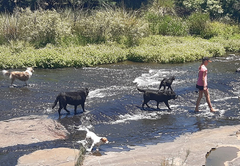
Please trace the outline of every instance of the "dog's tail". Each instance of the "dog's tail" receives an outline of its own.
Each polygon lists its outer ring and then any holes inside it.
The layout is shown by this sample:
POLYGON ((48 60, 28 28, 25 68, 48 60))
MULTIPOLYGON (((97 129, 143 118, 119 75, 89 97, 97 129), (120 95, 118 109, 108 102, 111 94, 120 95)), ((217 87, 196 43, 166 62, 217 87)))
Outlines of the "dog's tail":
POLYGON ((6 70, 2 70, 3 75, 6 76, 10 76, 11 72, 10 72, 6 70))
POLYGON ((79 131, 86 131, 88 134, 89 130, 87 127, 83 126, 76 126, 76 129, 79 131))
POLYGON ((137 86, 136 86, 138 91, 143 92, 147 91, 142 89, 141 89, 137 86))
POLYGON ((56 100, 55 100, 53 105, 52 108, 53 110, 54 108, 57 104, 57 103, 59 100, 59 94, 56 98, 56 100))

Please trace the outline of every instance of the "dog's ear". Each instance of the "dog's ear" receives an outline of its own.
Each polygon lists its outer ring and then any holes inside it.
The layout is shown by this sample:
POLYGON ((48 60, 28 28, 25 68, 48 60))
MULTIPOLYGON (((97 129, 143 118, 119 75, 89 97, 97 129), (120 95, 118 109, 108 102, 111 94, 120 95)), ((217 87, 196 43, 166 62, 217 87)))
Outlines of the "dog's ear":
POLYGON ((108 141, 106 137, 102 137, 101 140, 102 141, 105 143, 109 142, 108 141))

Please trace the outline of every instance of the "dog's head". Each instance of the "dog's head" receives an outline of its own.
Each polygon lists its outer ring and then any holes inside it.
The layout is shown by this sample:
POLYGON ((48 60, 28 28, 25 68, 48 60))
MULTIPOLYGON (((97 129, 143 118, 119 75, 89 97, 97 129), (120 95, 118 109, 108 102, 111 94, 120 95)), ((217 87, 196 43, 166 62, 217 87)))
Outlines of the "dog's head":
POLYGON ((34 71, 32 67, 28 67, 27 70, 28 71, 32 72, 33 74, 34 71))
POLYGON ((178 97, 174 91, 166 91, 166 93, 165 93, 170 99, 174 99, 174 100, 178 98, 176 97, 178 97))
POLYGON ((175 80, 175 76, 171 76, 173 77, 170 77, 171 80, 175 80))
POLYGON ((85 93, 87 97, 89 93, 89 89, 87 88, 85 88, 85 93))
POLYGON ((109 142, 107 138, 105 137, 103 137, 100 139, 104 144, 109 142))

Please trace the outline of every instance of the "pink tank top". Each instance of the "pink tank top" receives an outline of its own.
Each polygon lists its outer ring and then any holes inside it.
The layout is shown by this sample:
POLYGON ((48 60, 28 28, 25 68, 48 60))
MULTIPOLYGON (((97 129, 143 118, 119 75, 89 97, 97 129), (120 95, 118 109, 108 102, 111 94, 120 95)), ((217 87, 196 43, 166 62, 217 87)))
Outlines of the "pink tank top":
POLYGON ((199 68, 198 78, 197 85, 202 86, 204 86, 202 79, 203 81, 203 74, 206 70, 205 81, 205 86, 207 86, 207 69, 205 65, 201 65, 200 70, 199 68))

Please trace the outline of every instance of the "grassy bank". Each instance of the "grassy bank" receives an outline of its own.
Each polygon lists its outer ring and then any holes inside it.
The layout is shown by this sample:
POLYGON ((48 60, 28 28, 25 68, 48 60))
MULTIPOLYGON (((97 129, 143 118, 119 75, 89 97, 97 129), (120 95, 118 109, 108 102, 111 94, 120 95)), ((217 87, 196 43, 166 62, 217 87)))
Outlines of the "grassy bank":
POLYGON ((103 7, 96 10, 87 11, 81 10, 76 11, 67 9, 62 11, 46 10, 41 9, 33 11, 29 9, 24 9, 16 8, 12 14, 0 13, 0 45, 0 69, 15 68, 23 68, 30 66, 40 68, 53 68, 72 67, 93 66, 103 64, 115 63, 128 60, 138 62, 173 63, 183 63, 198 60, 205 56, 222 56, 227 52, 240 52, 240 29, 238 24, 230 21, 226 22, 220 22, 211 20, 208 13, 192 13, 190 16, 181 18, 172 12, 161 12, 157 6, 153 4, 146 8, 136 11, 133 10, 127 11, 121 8, 113 7, 103 7))
POLYGON ((195 61, 200 59, 205 56, 213 57, 214 56, 223 56, 227 51, 236 52, 240 52, 240 39, 234 39, 228 40, 220 38, 215 38, 208 40, 200 38, 188 37, 171 37, 155 35, 140 39, 138 46, 128 47, 114 43, 100 44, 94 44, 83 46, 76 45, 64 47, 58 47, 50 44, 43 48, 37 49, 22 42, 12 42, 11 45, 5 46, 7 45, 0 46, 0 69, 17 68, 24 68, 28 66, 32 66, 38 68, 51 68, 74 67, 92 66, 104 64, 108 64, 120 62, 127 60, 137 62, 173 63, 181 63, 195 61))

